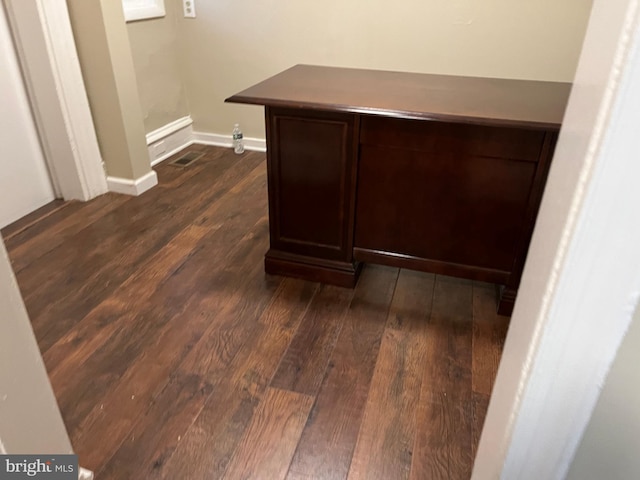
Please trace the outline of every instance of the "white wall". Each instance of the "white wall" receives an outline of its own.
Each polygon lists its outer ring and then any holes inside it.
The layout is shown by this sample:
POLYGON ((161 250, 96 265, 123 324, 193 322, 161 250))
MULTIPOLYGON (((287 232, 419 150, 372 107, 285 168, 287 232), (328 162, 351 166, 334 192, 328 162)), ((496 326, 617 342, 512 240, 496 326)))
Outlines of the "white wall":
POLYGON ((129 22, 127 26, 144 120, 145 132, 149 133, 174 121, 189 115, 189 109, 184 81, 184 75, 180 65, 180 59, 182 55, 180 37, 181 33, 178 28, 178 19, 183 13, 181 3, 165 0, 165 17, 129 22))
POLYGON ((0 4, 0 86, 2 110, 0 117, 0 229, 54 199, 54 194, 26 93, 4 9, 0 4))
POLYGON ((624 480, 638 478, 640 471, 640 456, 637 451, 640 443, 640 309, 637 307, 634 319, 605 383, 602 392, 568 474, 568 480, 624 480))
POLYGON ((56 402, 38 346, 2 240, 0 235, 0 451, 19 454, 73 454, 71 445, 56 402))

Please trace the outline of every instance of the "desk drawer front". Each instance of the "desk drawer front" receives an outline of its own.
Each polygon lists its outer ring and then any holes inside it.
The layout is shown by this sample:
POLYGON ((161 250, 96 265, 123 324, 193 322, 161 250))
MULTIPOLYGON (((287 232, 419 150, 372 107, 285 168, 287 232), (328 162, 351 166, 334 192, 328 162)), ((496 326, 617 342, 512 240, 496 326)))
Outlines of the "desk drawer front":
POLYGON ((437 122, 378 117, 374 116, 362 116, 361 122, 360 139, 361 144, 377 146, 393 147, 426 152, 446 152, 453 155, 451 161, 455 161, 455 155, 503 158, 524 161, 537 162, 540 156, 545 135, 543 131, 437 122))

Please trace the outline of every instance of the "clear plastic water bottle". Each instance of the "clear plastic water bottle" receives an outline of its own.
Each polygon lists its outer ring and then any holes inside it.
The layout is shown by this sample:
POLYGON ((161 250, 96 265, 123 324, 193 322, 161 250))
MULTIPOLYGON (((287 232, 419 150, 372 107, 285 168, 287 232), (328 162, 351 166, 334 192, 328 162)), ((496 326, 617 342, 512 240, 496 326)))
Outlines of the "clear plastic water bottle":
POLYGON ((235 154, 240 154, 244 153, 243 135, 239 127, 239 124, 235 124, 232 135, 233 135, 233 146, 235 154))

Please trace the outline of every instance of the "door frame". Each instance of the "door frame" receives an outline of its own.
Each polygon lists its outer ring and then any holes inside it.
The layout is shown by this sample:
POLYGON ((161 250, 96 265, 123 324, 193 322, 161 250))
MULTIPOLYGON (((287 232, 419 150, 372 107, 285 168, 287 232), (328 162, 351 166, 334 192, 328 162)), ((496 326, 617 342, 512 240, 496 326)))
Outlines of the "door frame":
POLYGON ((107 192, 107 182, 76 49, 65 0, 3 0, 23 74, 24 80, 42 147, 56 195, 66 200, 76 199, 85 201, 107 192))

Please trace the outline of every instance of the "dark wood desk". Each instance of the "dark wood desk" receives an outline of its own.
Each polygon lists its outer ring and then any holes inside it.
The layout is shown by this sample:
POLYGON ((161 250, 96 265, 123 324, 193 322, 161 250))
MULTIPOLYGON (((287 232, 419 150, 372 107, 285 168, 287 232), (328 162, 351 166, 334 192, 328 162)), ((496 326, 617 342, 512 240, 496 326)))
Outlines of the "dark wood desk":
POLYGON ((510 315, 571 85, 562 83, 430 75, 298 65, 228 98, 226 102, 265 105, 270 225, 270 248, 265 257, 265 271, 346 286, 355 285, 363 261, 493 282, 501 286, 498 312, 510 315))

